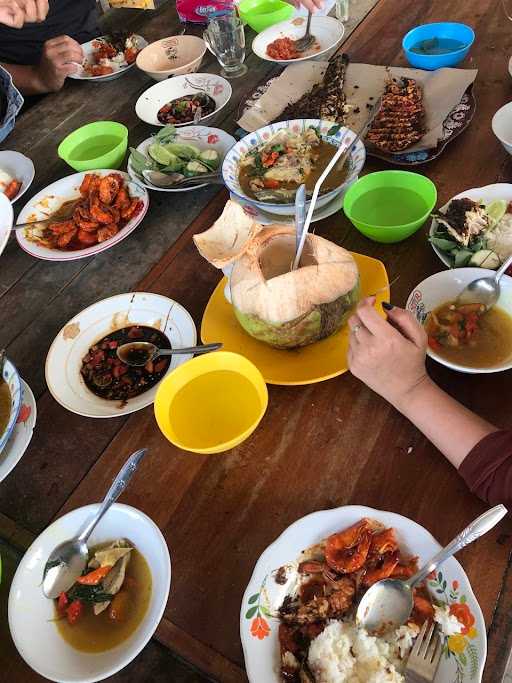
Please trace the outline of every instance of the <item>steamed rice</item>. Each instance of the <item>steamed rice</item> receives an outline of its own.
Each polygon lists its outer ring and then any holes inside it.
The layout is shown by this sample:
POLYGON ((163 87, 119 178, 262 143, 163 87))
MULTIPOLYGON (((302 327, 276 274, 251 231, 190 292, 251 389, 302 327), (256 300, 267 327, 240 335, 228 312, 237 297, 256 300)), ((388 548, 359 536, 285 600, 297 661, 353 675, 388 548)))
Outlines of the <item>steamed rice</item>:
POLYGON ((506 213, 493 230, 489 231, 486 235, 487 241, 487 248, 490 249, 496 253, 502 263, 512 254, 512 214, 506 213))

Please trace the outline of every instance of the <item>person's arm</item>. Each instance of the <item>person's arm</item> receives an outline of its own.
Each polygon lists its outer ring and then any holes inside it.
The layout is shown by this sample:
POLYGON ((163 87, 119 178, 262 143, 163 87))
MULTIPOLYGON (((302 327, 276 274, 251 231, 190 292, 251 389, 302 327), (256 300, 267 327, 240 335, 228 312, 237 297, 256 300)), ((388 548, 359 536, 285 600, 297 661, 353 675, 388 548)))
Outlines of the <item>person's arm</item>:
MULTIPOLYGON (((497 431, 497 427, 484 420, 463 406, 437 386, 427 375, 425 365, 427 338, 423 329, 409 312, 392 306, 388 311, 388 322, 376 313, 373 299, 367 299, 360 304, 355 315, 350 320, 351 335, 348 360, 351 372, 393 405, 421 430, 425 435, 447 458, 458 469, 467 456, 482 439, 497 431)), ((510 465, 512 472, 512 458, 510 465)))
POLYGON ((15 85, 24 95, 34 95, 57 91, 61 89, 67 76, 77 71, 77 65, 83 61, 83 52, 81 46, 74 40, 68 36, 60 36, 45 42, 39 65, 18 65, 2 63, 3 67, 11 73, 15 85))
POLYGON ((48 0, 0 0, 0 23, 13 28, 22 28, 25 23, 43 22, 46 17, 49 9, 48 0))

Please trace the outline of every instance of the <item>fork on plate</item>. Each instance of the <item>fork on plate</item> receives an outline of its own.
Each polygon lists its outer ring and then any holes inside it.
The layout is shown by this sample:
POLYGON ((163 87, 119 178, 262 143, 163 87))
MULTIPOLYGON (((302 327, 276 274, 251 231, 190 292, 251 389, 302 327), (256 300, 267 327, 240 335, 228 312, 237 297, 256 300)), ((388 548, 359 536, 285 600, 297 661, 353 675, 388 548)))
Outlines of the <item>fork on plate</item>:
POLYGON ((423 625, 410 653, 405 670, 405 679, 406 683, 433 683, 441 658, 443 646, 437 625, 426 621, 423 625))

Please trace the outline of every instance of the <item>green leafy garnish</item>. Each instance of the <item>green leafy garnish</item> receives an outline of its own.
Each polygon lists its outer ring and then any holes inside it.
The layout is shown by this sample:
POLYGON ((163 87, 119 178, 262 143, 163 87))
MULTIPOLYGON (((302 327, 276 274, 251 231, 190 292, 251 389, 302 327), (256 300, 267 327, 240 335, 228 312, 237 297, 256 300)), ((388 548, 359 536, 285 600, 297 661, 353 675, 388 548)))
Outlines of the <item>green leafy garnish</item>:
POLYGON ((115 596, 106 592, 105 591, 101 583, 94 586, 89 586, 76 583, 72 587, 67 593, 68 599, 72 601, 77 599, 87 603, 99 603, 109 601, 115 596))

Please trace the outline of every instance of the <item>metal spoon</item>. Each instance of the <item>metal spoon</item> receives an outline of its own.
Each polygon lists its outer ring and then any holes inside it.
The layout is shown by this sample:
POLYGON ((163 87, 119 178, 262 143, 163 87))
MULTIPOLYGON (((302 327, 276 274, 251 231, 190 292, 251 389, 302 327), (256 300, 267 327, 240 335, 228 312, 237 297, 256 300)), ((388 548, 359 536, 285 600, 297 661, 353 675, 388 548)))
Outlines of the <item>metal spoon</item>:
POLYGON ((494 276, 479 278, 469 283, 457 298, 456 304, 482 304, 488 310, 494 306, 499 298, 501 290, 499 282, 502 276, 512 263, 512 254, 500 267, 494 276))
POLYGON ((187 177, 179 173, 163 173, 159 171, 143 170, 142 173, 144 179, 157 187, 167 188, 176 187, 191 187, 198 185, 218 183, 223 184, 222 176, 218 172, 191 177, 187 177))
POLYGON ((297 190, 295 198, 295 216, 296 238, 296 251, 297 251, 300 243, 301 237, 305 222, 306 214, 305 210, 306 202, 306 188, 305 184, 301 184, 297 190))
POLYGON ((368 631, 374 633, 398 627, 406 622, 413 609, 413 587, 421 582, 434 570, 451 556, 489 531, 507 514, 507 509, 500 504, 481 515, 460 533, 443 549, 439 552, 423 567, 416 574, 406 581, 395 579, 386 579, 379 581, 369 588, 361 600, 357 609, 356 618, 357 623, 368 631))
POLYGON ((315 38, 310 32, 311 22, 312 16, 312 12, 310 9, 308 12, 306 31, 303 37, 298 39, 294 41, 294 46, 297 52, 303 52, 310 48, 314 42, 315 38))
POLYGON ((46 598, 55 599, 63 592, 69 590, 87 566, 88 558, 88 552, 87 541, 95 527, 110 507, 118 498, 128 485, 140 462, 147 452, 146 448, 134 452, 123 466, 113 482, 98 510, 77 537, 64 542, 57 546, 50 555, 44 567, 42 589, 46 598))
POLYGON ((124 363, 130 366, 143 366, 150 361, 155 359, 160 356, 170 356, 176 354, 202 354, 217 350, 222 348, 222 343, 214 343, 185 348, 165 349, 160 349, 154 344, 147 342, 131 342, 122 345, 117 348, 117 357, 124 363))

